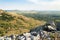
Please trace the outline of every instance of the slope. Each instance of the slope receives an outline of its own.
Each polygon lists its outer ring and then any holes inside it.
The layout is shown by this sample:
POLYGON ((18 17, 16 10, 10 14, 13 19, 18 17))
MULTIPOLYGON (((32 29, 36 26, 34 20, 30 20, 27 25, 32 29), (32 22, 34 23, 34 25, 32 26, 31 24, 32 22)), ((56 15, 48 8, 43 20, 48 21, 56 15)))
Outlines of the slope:
POLYGON ((8 35, 17 34, 21 34, 25 32, 29 32, 30 30, 31 29, 36 27, 40 25, 42 25, 46 22, 42 21, 36 20, 32 18, 28 18, 22 15, 18 14, 17 14, 14 12, 7 12, 3 10, 0 10, 0 36, 8 35))

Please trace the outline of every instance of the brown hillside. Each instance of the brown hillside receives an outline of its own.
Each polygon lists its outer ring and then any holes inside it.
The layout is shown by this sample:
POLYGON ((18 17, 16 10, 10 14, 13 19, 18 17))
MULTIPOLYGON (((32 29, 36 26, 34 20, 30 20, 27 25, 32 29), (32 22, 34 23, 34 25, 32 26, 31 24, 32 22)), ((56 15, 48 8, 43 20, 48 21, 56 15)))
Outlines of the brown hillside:
POLYGON ((26 32, 27 32, 31 29, 37 27, 38 25, 42 25, 46 22, 42 21, 39 21, 32 18, 29 18, 22 15, 17 14, 13 12, 6 12, 2 10, 0 10, 0 36, 7 35, 16 34, 20 34, 26 32))

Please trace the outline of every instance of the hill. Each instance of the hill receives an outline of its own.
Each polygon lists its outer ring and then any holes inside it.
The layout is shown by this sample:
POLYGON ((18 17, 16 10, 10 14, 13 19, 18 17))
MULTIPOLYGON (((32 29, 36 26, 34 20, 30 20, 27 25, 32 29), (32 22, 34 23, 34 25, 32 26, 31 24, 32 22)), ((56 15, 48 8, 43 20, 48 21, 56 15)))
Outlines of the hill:
POLYGON ((52 21, 60 20, 60 11, 41 11, 33 10, 25 11, 21 10, 23 11, 19 10, 6 10, 4 11, 11 12, 16 12, 17 14, 21 14, 27 17, 31 17, 38 20, 45 20, 43 21, 54 20, 52 21))
POLYGON ((29 32, 30 30, 31 29, 36 27, 40 25, 42 25, 46 22, 42 21, 36 20, 32 18, 23 16, 23 15, 15 13, 16 12, 7 12, 3 10, 0 10, 0 36, 8 35, 17 34, 21 34, 25 32, 29 32))

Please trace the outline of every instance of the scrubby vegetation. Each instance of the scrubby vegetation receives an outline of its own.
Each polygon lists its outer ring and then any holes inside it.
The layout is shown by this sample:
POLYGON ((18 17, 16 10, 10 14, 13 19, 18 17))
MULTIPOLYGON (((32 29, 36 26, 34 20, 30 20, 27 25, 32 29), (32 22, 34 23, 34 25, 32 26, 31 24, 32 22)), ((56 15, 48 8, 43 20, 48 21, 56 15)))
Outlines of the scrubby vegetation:
POLYGON ((23 16, 24 15, 17 14, 14 12, 7 12, 3 10, 0 10, 0 36, 7 35, 16 34, 20 34, 25 32, 29 32, 30 30, 31 29, 37 27, 38 25, 42 25, 46 22, 42 21, 36 20, 32 18, 23 16))

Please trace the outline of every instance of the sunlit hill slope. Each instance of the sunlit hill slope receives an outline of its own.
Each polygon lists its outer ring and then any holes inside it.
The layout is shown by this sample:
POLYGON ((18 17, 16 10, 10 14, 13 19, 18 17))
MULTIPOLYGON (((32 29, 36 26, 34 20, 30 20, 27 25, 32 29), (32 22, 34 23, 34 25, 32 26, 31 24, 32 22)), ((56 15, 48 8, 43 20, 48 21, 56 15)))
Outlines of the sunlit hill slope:
POLYGON ((37 27, 38 25, 42 25, 46 22, 43 21, 35 20, 36 19, 26 17, 22 15, 18 14, 14 12, 7 12, 3 10, 0 10, 0 36, 8 35, 15 34, 20 34, 25 32, 29 32, 30 30, 31 29, 37 27))

